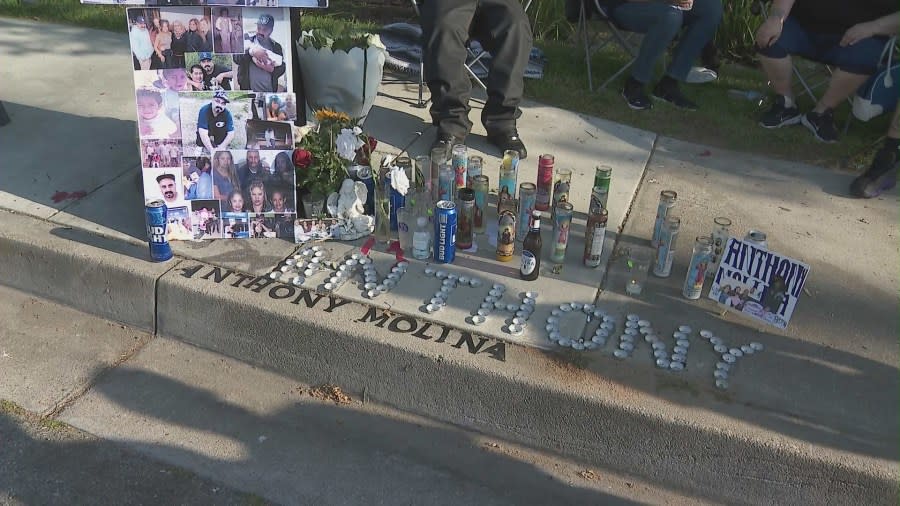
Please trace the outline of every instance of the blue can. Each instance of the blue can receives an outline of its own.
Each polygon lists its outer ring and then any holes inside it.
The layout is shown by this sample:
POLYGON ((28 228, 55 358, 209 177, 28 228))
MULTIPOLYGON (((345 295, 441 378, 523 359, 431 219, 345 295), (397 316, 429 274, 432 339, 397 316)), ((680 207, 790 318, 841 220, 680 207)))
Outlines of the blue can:
POLYGON ((455 258, 455 249, 457 222, 457 212, 455 203, 447 200, 441 200, 435 206, 435 219, 434 258, 435 262, 440 263, 452 263, 455 258))
POLYGON ((389 216, 390 222, 390 231, 398 231, 397 210, 405 206, 405 196, 391 186, 391 179, 389 176, 385 178, 385 188, 389 194, 390 206, 390 212, 389 216))
POLYGON ((364 211, 366 215, 373 216, 375 215, 374 207, 375 195, 375 183, 374 181, 371 167, 367 166, 359 166, 355 173, 354 179, 362 182, 366 185, 367 191, 367 199, 364 205, 364 211))
POLYGON ((146 203, 145 207, 147 232, 151 259, 156 262, 161 262, 169 260, 173 257, 173 252, 166 236, 167 228, 167 208, 164 201, 158 199, 146 203))

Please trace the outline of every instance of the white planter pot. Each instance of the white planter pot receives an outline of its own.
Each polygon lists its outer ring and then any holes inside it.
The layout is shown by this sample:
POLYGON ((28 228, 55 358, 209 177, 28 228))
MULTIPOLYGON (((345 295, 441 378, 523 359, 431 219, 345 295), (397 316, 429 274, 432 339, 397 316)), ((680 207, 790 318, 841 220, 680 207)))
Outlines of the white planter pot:
POLYGON ((364 119, 374 103, 382 77, 385 58, 385 49, 373 45, 366 49, 354 48, 348 52, 341 50, 333 51, 329 48, 304 48, 297 42, 298 57, 307 105, 313 110, 325 107, 346 113, 351 117, 364 119))

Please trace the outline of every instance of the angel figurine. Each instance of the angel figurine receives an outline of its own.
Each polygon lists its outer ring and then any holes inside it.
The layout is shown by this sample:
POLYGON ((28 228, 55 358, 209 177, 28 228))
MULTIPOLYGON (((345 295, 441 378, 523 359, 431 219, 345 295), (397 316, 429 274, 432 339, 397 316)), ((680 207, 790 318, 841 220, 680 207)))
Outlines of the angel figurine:
POLYGON ((327 208, 330 214, 338 218, 340 227, 340 240, 354 240, 372 233, 374 229, 374 218, 364 214, 364 206, 366 202, 368 193, 366 185, 362 182, 345 179, 342 183, 340 191, 330 194, 327 200, 327 208))

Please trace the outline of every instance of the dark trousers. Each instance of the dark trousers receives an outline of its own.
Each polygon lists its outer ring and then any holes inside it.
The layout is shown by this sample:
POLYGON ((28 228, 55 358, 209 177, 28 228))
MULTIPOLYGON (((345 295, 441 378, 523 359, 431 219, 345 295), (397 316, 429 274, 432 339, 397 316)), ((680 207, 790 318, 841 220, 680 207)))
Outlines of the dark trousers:
POLYGON ((470 131, 472 124, 468 117, 471 86, 470 78, 464 67, 467 54, 465 46, 470 37, 478 40, 493 57, 487 81, 487 101, 482 113, 482 122, 489 132, 505 132, 515 129, 515 123, 521 112, 518 107, 524 91, 523 75, 527 65, 532 44, 531 28, 519 0, 425 0, 421 10, 424 56, 424 76, 432 97, 431 115, 434 124, 447 133, 462 137, 470 131))

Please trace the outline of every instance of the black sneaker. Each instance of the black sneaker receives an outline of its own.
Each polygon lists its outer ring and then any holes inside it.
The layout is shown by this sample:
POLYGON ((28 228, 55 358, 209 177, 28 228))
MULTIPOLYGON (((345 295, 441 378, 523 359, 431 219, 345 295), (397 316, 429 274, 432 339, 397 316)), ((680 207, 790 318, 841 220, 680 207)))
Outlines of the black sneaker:
POLYGON ((652 93, 654 97, 665 101, 681 109, 692 111, 698 110, 698 105, 684 96, 675 80, 669 84, 664 84, 662 81, 655 86, 652 93))
POLYGON ((629 107, 634 110, 644 110, 652 108, 652 103, 644 88, 643 84, 631 78, 629 78, 626 82, 621 94, 629 107))
POLYGON ((798 107, 795 105, 791 107, 785 107, 785 97, 778 95, 772 106, 763 116, 758 125, 770 129, 778 128, 789 125, 795 125, 801 121, 801 114, 798 107))
POLYGON ((456 144, 465 144, 465 136, 459 136, 448 133, 442 130, 438 130, 437 134, 431 148, 431 150, 438 147, 444 147, 449 155, 452 146, 456 144))
POLYGON ((887 149, 883 148, 877 152, 869 169, 864 173, 856 178, 851 184, 850 189, 850 193, 854 196, 862 198, 873 198, 878 196, 883 192, 896 186, 897 180, 899 163, 898 162, 898 153, 896 149, 887 149))
POLYGON ((832 109, 827 109, 822 114, 811 111, 801 117, 801 123, 810 130, 819 141, 827 143, 835 143, 838 139, 838 132, 834 124, 832 109))
POLYGON ((513 150, 519 152, 519 159, 523 160, 527 158, 527 151, 525 146, 515 129, 511 131, 488 132, 487 137, 488 142, 500 149, 501 152, 508 150, 513 150))

